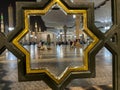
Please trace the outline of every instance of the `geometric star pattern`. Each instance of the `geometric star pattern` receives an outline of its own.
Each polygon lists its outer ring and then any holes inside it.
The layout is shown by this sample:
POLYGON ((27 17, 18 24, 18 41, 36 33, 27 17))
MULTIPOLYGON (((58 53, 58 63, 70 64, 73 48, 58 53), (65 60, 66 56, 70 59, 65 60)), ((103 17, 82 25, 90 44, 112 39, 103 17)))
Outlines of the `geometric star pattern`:
POLYGON ((58 84, 59 84, 67 77, 73 72, 89 71, 88 62, 88 54, 91 49, 99 42, 99 39, 88 29, 87 24, 87 11, 85 10, 76 9, 72 10, 73 9, 69 9, 59 0, 54 0, 50 2, 44 9, 38 10, 34 9, 36 10, 24 10, 24 21, 25 27, 20 33, 13 41, 13 44, 21 50, 26 56, 26 73, 29 74, 42 73, 40 74, 44 73, 46 74, 53 80, 58 84), (29 21, 28 19, 29 15, 35 15, 40 14, 40 15, 42 14, 43 15, 47 13, 54 4, 58 4, 67 14, 83 14, 83 19, 84 17, 83 24, 84 32, 88 34, 87 35, 91 37, 93 41, 90 44, 84 51, 84 56, 83 61, 84 59, 83 63, 84 62, 83 66, 77 67, 68 67, 60 77, 56 77, 50 72, 46 69, 36 69, 38 70, 34 69, 36 70, 30 68, 30 53, 23 47, 19 44, 19 40, 28 33, 29 27, 29 21))
POLYGON ((104 34, 100 32, 99 31, 94 25, 94 16, 93 14, 94 8, 93 4, 89 3, 81 3, 77 5, 72 4, 68 1, 70 0, 41 0, 43 1, 39 3, 27 2, 29 3, 23 2, 16 3, 16 11, 17 13, 16 26, 15 30, 11 32, 6 35, 1 32, 0 33, 0 55, 6 48, 10 51, 18 58, 18 71, 19 81, 25 81, 42 80, 48 84, 52 89, 57 90, 63 90, 63 89, 72 79, 79 78, 94 77, 95 75, 95 56, 98 51, 103 47, 105 46, 113 55, 113 72, 116 72, 114 73, 113 74, 113 81, 115 90, 118 90, 119 88, 120 80, 119 76, 120 76, 119 70, 120 64, 120 50, 118 49, 120 45, 120 33, 119 31, 120 27, 119 14, 120 16, 119 10, 120 6, 119 5, 120 1, 118 0, 111 0, 112 4, 113 16, 113 25, 110 29, 109 31, 104 34), (28 20, 27 18, 29 14, 45 14, 54 4, 58 4, 61 8, 62 7, 65 12, 69 14, 73 14, 82 13, 85 19, 84 18, 84 22, 86 26, 84 26, 85 30, 85 34, 86 33, 93 39, 93 43, 92 43, 85 49, 84 54, 84 66, 82 67, 78 67, 76 70, 74 67, 66 69, 64 75, 63 75, 60 77, 54 77, 51 73, 46 70, 31 70, 30 67, 30 56, 29 52, 24 49, 18 42, 28 31, 28 23, 27 25, 28 20), (110 39, 110 38, 115 35, 116 35, 116 43, 111 42, 110 39))

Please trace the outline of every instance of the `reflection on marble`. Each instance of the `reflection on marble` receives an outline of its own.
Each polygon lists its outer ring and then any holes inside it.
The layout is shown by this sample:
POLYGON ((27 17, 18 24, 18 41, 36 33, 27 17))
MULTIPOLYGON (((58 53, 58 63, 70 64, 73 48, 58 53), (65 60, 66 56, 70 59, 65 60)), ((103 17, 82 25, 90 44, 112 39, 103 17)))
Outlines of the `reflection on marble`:
MULTIPOLYGON (((15 60, 8 60, 14 55, 9 54, 9 57, 6 57, 6 53, 10 53, 9 52, 7 49, 1 56, 0 54, 0 78, 1 76, 0 81, 0 90, 52 90, 51 88, 46 85, 43 81, 37 81, 19 82, 18 79, 18 73, 17 64, 17 60, 13 59, 15 60)), ((96 56, 96 77, 94 78, 90 78, 78 79, 72 80, 68 86, 66 87, 71 89, 69 90, 72 90, 71 88, 73 87, 75 88, 76 86, 76 89, 72 89, 75 90, 79 90, 79 87, 86 88, 93 86, 100 85, 106 85, 108 87, 109 87, 108 85, 111 85, 111 89, 112 88, 112 79, 113 81, 112 76, 112 55, 106 48, 102 48, 98 53, 96 56)), ((99 89, 96 90, 113 90, 108 88, 102 89, 101 88, 99 89)), ((51 67, 55 70, 57 70, 56 67, 52 66, 51 67)), ((59 66, 61 65, 61 67, 62 67, 61 63, 60 62, 59 66)), ((87 90, 92 90, 90 89, 84 89, 87 90)), ((39 50, 38 47, 37 50, 39 50)), ((48 59, 50 60, 49 57, 48 59)), ((53 47, 52 49, 54 49, 53 47)), ((53 65, 52 63, 51 65, 53 65)))
POLYGON ((49 70, 51 72, 57 76, 58 76, 68 67, 74 67, 79 66, 79 67, 83 65, 83 49, 81 48, 70 48, 70 46, 68 45, 51 45, 50 48, 52 49, 48 50, 40 50, 37 45, 25 45, 24 47, 30 52, 31 58, 31 69, 36 69, 45 68, 49 70))
MULTIPOLYGON (((50 72, 57 76, 58 76, 68 67, 82 66, 83 64, 83 49, 81 48, 70 48, 70 46, 68 45, 64 45, 58 46, 60 45, 55 46, 51 45, 51 50, 40 50, 37 45, 24 45, 24 49, 25 48, 29 51, 31 56, 30 55, 31 59, 31 69, 36 69, 45 68, 49 70, 50 72)), ((105 48, 103 48, 96 56, 100 58, 98 59, 104 60, 103 62, 110 62, 111 64, 112 58, 112 54, 105 48)), ((6 58, 5 56, 6 60, 15 60, 17 59, 12 53, 7 50, 5 52, 6 58)), ((108 64, 110 63, 106 63, 108 64)))
POLYGON ((7 50, 5 51, 6 53, 6 60, 16 60, 17 59, 12 53, 7 50))

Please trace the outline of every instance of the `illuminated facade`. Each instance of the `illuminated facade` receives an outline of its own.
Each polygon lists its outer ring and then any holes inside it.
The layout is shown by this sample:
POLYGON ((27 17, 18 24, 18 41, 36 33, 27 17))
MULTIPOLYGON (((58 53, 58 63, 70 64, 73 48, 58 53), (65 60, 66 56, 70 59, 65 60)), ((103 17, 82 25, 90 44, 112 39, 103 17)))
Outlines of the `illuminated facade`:
POLYGON ((3 13, 1 13, 1 32, 4 33, 5 31, 4 24, 4 20, 3 13))
POLYGON ((14 30, 14 25, 13 12, 13 8, 11 4, 8 6, 8 30, 10 31, 14 30))

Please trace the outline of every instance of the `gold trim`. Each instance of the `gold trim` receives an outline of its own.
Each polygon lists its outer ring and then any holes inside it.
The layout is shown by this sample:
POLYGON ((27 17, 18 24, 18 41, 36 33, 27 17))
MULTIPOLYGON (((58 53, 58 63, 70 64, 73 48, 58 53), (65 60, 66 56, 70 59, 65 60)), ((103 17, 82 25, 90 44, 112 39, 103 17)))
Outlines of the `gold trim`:
POLYGON ((85 10, 70 10, 59 0, 54 0, 43 10, 24 10, 24 14, 25 20, 24 18, 25 25, 25 29, 13 40, 13 44, 19 48, 26 56, 26 73, 45 73, 50 77, 58 84, 60 84, 71 72, 75 72, 86 71, 88 70, 88 52, 97 44, 99 40, 87 27, 87 11, 85 10), (85 31, 93 40, 93 41, 84 51, 84 55, 83 59, 84 61, 84 65, 81 67, 67 67, 65 71, 62 73, 60 77, 57 77, 52 74, 46 69, 31 69, 30 66, 30 54, 25 48, 21 46, 18 42, 21 38, 27 34, 29 29, 27 28, 29 27, 28 22, 29 24, 28 16, 30 15, 45 14, 46 14, 53 5, 57 3, 67 14, 83 14, 84 19, 83 23, 85 31))

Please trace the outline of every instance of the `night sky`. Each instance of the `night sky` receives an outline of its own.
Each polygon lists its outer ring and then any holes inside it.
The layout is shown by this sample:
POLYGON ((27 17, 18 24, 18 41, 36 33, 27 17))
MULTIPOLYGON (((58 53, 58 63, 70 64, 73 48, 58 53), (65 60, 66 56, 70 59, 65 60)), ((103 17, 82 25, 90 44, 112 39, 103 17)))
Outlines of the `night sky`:
MULTIPOLYGON (((4 17, 4 20, 5 24, 8 24, 8 6, 11 4, 12 5, 14 9, 14 14, 15 12, 15 2, 18 1, 37 1, 35 0, 0 0, 1 1, 0 4, 0 13, 3 13, 4 17)), ((15 18, 15 15, 14 16, 15 18)))

